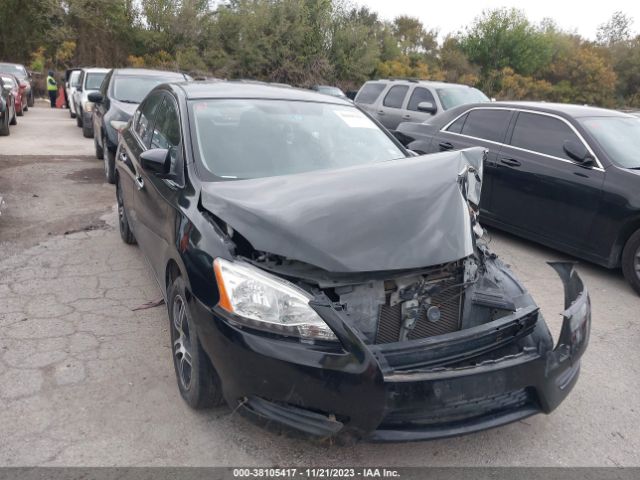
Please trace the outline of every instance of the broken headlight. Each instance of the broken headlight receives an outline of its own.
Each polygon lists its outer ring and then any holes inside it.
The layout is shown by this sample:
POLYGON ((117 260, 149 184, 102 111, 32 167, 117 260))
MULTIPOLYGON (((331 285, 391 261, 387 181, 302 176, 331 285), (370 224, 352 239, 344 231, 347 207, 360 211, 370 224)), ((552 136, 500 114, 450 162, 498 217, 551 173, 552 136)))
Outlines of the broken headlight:
POLYGON ((338 341, 335 334, 309 305, 312 296, 290 283, 243 262, 231 262, 218 257, 214 262, 214 269, 220 293, 219 307, 237 316, 237 322, 253 328, 287 336, 293 336, 308 340, 338 341))

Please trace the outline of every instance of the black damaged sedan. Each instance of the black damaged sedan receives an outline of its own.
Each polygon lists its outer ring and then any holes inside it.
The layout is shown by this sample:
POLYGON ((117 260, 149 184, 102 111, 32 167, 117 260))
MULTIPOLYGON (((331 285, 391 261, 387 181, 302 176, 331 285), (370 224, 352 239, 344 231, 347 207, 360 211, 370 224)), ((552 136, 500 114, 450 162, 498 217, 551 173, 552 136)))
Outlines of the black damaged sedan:
POLYGON ((276 429, 292 429, 312 436, 389 441, 423 440, 467 433, 512 422, 540 412, 551 413, 575 385, 589 337, 591 309, 588 294, 571 263, 553 263, 564 287, 566 304, 559 338, 554 342, 537 305, 510 270, 486 246, 478 219, 484 151, 480 148, 415 157, 369 117, 347 101, 307 91, 250 83, 217 82, 162 85, 148 95, 123 133, 117 152, 117 197, 121 237, 127 243, 138 243, 152 268, 168 306, 173 357, 180 394, 191 407, 200 408, 224 402, 250 418, 276 429))

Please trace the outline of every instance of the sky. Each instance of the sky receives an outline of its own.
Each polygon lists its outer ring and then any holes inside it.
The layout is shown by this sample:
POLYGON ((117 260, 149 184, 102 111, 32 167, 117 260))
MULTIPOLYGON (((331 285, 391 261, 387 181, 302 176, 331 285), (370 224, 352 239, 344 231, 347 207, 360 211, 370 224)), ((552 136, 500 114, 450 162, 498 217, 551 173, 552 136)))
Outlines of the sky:
POLYGON ((368 7, 379 14, 382 19, 391 20, 397 16, 405 14, 419 18, 427 29, 437 28, 441 40, 449 33, 454 33, 465 28, 469 24, 485 9, 504 7, 516 7, 524 11, 529 19, 536 23, 546 17, 552 18, 563 29, 576 32, 586 38, 595 40, 598 26, 608 20, 614 12, 621 11, 634 19, 632 29, 633 33, 640 33, 640 0, 631 1, 627 0, 585 0, 581 1, 569 0, 532 0, 526 1, 506 0, 355 0, 356 4, 368 7))

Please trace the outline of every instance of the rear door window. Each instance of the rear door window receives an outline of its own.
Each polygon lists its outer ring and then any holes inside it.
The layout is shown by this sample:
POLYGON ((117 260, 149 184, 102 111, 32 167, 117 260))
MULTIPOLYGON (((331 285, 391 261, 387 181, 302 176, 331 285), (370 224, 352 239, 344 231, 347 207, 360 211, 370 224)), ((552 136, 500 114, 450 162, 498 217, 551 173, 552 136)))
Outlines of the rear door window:
POLYGON ((496 109, 477 109, 469 112, 462 128, 461 134, 498 143, 503 142, 512 112, 510 110, 496 109))
POLYGON ((356 98, 356 103, 369 104, 373 104, 377 99, 385 87, 385 83, 366 83, 362 88, 358 94, 356 98))
POLYGON ((409 100, 407 110, 418 111, 418 105, 423 102, 427 102, 432 103, 435 107, 435 100, 432 94, 428 89, 421 87, 416 87, 413 91, 409 100))
POLYGON ((390 88, 384 99, 383 104, 385 107, 394 108, 401 108, 403 103, 409 87, 404 85, 397 85, 390 88))
POLYGON ((582 142, 573 131, 564 121, 550 116, 531 113, 522 112, 518 115, 510 143, 512 146, 521 148, 535 152, 573 161, 565 152, 563 146, 565 141, 571 140, 579 144, 582 142))
POLYGON ((453 133, 461 133, 468 114, 464 114, 457 119, 448 127, 446 131, 453 133))

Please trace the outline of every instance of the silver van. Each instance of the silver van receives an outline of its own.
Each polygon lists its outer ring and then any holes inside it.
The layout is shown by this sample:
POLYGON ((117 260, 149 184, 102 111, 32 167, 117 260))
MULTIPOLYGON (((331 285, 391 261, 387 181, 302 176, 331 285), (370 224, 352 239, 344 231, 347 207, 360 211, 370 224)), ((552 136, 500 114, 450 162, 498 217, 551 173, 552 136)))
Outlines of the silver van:
POLYGON ((465 85, 441 82, 418 80, 392 79, 367 81, 361 88, 355 98, 355 104, 368 112, 389 130, 394 131, 401 122, 411 122, 420 123, 439 113, 463 104, 490 101, 485 94, 476 88, 465 85))

